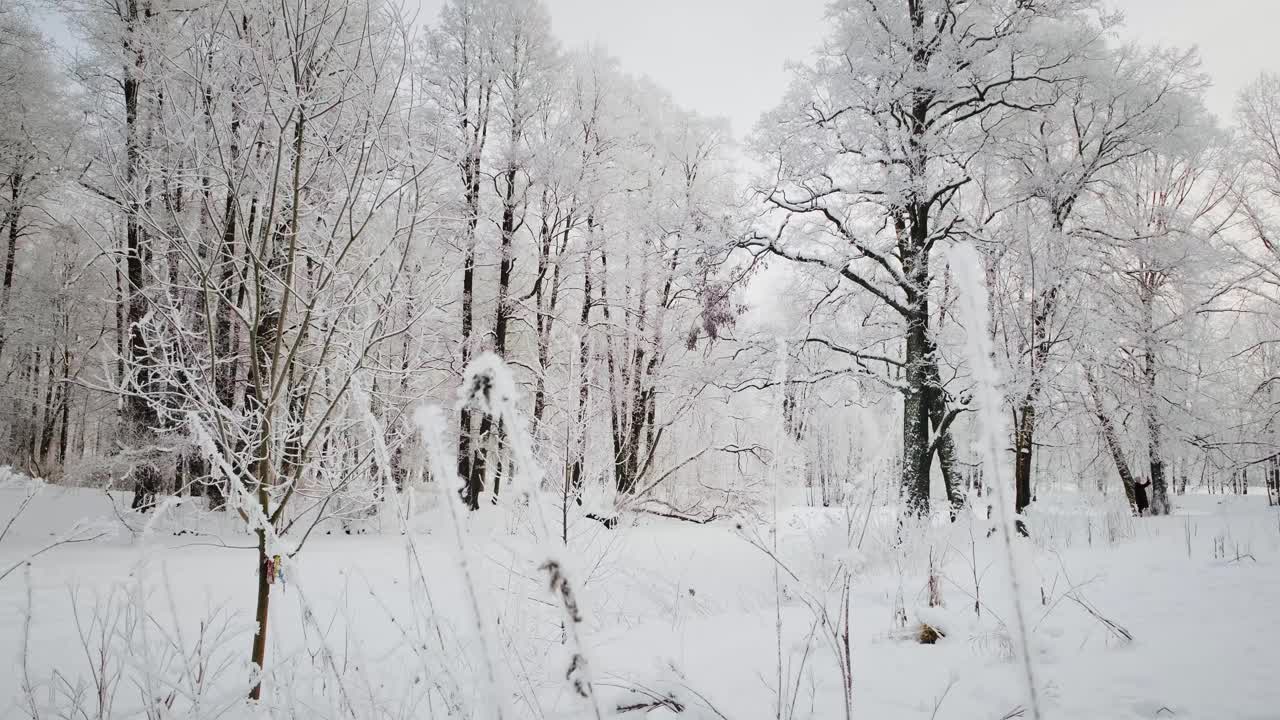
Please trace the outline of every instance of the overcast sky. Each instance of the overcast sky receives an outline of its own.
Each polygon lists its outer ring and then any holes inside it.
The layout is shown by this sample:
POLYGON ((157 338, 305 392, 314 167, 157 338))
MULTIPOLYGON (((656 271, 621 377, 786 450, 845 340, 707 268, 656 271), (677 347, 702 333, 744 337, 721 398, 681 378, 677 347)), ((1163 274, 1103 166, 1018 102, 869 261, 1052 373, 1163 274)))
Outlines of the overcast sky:
MULTIPOLYGON (((671 92, 678 102, 701 113, 728 118, 739 138, 749 131, 760 113, 779 100, 789 77, 783 67, 788 60, 803 60, 822 37, 825 0, 547 0, 556 34, 567 47, 599 42, 620 59, 627 72, 647 75, 671 92)), ((1264 69, 1280 71, 1280 51, 1273 38, 1280 25, 1280 0, 1110 0, 1127 18, 1123 35, 1145 43, 1200 48, 1204 67, 1215 83, 1208 96, 1209 107, 1226 121, 1231 113, 1236 92, 1264 69)), ((421 0, 421 20, 434 23, 444 0, 421 0)), ((57 39, 66 40, 66 30, 54 19, 46 27, 57 39)))
MULTIPOLYGON (((728 117, 738 137, 749 131, 759 114, 779 99, 786 83, 785 61, 803 59, 822 37, 824 0, 547 0, 557 36, 569 47, 597 41, 620 59, 626 71, 647 75, 672 92, 678 102, 705 114, 728 117)), ((1196 44, 1201 50, 1205 68, 1215 82, 1209 97, 1210 108, 1225 118, 1233 108, 1235 92, 1265 68, 1280 71, 1280 52, 1274 37, 1280 25, 1280 0, 1111 0, 1127 17, 1126 35, 1143 42, 1184 47, 1196 44)), ((434 19, 443 0, 422 0, 424 17, 434 19)))

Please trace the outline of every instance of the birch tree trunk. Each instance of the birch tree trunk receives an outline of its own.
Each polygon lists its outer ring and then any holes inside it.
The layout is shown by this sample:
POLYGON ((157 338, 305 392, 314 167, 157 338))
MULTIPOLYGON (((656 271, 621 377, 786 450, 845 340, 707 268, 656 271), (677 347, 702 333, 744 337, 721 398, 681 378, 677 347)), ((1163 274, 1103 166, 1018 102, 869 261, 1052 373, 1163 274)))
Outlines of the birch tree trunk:
POLYGON ((1084 371, 1093 406, 1093 410, 1103 436, 1104 443, 1120 478, 1133 515, 1138 515, 1135 479, 1126 458, 1113 422, 1106 412, 1100 388, 1091 369, 1086 367, 1084 371))

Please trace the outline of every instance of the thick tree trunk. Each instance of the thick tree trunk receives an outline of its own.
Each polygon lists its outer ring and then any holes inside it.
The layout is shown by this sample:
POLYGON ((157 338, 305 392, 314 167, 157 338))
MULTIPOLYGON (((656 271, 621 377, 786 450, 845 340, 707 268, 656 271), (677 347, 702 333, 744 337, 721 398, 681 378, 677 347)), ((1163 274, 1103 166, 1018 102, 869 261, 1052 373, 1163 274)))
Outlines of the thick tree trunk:
MULTIPOLYGON (((902 487, 908 513, 926 518, 930 510, 930 408, 931 402, 930 379, 932 364, 936 361, 930 336, 929 289, 931 279, 929 263, 930 244, 929 221, 931 202, 922 192, 930 181, 925 136, 928 128, 931 100, 929 88, 917 87, 911 99, 906 169, 909 176, 908 194, 894 218, 899 257, 905 282, 903 290, 906 295, 904 373, 902 487)), ((923 3, 911 2, 909 6, 909 20, 912 32, 912 65, 917 72, 928 73, 930 50, 923 42, 926 20, 923 3)))
POLYGON ((918 315, 908 320, 905 359, 906 386, 903 403, 903 438, 902 487, 908 512, 921 517, 927 516, 930 510, 930 426, 928 378, 928 334, 926 315, 918 315))
MULTIPOLYGON (((930 448, 931 407, 934 403, 933 387, 936 370, 935 346, 930 336, 928 290, 930 282, 928 249, 928 207, 918 202, 911 202, 895 221, 904 276, 909 280, 909 287, 904 288, 907 296, 906 330, 904 364, 902 489, 908 512, 924 518, 930 513, 930 497, 932 454, 930 448)), ((925 109, 916 107, 922 124, 925 109)))
POLYGON ((1026 398, 1015 410, 1016 425, 1014 439, 1015 456, 1014 460, 1015 502, 1015 514, 1021 516, 1031 502, 1031 490, 1033 466, 1034 436, 1036 424, 1036 406, 1026 398))
POLYGON ((132 426, 135 440, 157 424, 157 418, 146 395, 152 388, 152 371, 149 349, 140 324, 149 309, 146 293, 149 246, 142 218, 144 193, 140 185, 143 180, 140 106, 145 57, 140 37, 143 14, 150 15, 149 9, 140 10, 137 0, 128 0, 125 5, 125 28, 124 51, 127 59, 122 86, 126 118, 125 209, 126 243, 125 247, 128 339, 128 365, 133 375, 133 382, 125 395, 124 420, 132 426))
MULTIPOLYGON (((1033 478, 1035 434, 1038 420, 1037 405, 1043 384, 1043 374, 1053 344, 1049 336, 1049 323, 1056 306, 1058 287, 1053 285, 1046 291, 1037 294, 1032 305, 1030 358, 1029 363, 1030 380, 1027 391, 1015 409, 1014 457, 1015 501, 1015 514, 1021 516, 1032 501, 1032 482, 1033 478)), ((1054 232, 1061 233, 1061 223, 1055 219, 1054 232)), ((1025 525, 1019 518, 1018 527, 1025 532, 1025 525)))
POLYGON ((1150 480, 1152 493, 1150 511, 1151 515, 1167 515, 1170 511, 1168 488, 1162 444, 1163 425, 1157 413, 1157 361, 1154 338, 1154 293, 1145 290, 1142 296, 1144 332, 1143 360, 1144 396, 1143 407, 1147 431, 1150 480))

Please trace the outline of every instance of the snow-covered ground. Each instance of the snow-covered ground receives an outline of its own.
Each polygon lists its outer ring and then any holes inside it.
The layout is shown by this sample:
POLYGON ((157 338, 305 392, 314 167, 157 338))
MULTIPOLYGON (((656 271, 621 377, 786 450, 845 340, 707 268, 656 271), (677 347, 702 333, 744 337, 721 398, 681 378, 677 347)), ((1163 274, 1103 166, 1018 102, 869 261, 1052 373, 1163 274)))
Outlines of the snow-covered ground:
MULTIPOLYGON (((77 703, 96 718, 100 694, 108 717, 140 717, 149 704, 168 717, 481 717, 559 718, 593 716, 591 705, 573 692, 560 608, 547 588, 538 547, 514 519, 491 511, 468 535, 466 556, 430 509, 414 520, 415 533, 314 534, 273 592, 264 701, 252 707, 243 700, 257 577, 250 538, 181 509, 157 520, 114 509, 98 491, 44 487, 0 541, 0 573, 71 532, 97 540, 52 548, 0 579, 0 643, 11 671, 0 673, 0 717, 27 717, 32 700, 49 718, 77 703), (462 580, 459 559, 468 561, 481 607, 479 624, 462 580), (199 528, 203 534, 173 535, 178 525, 199 528)), ((605 717, 619 707, 669 697, 668 704, 625 716, 705 718, 844 718, 839 653, 846 569, 853 718, 1032 718, 1016 632, 1003 546, 970 516, 901 537, 887 510, 799 508, 779 513, 776 539, 766 526, 698 525, 650 517, 610 531, 587 519, 576 520, 565 557, 582 613, 587 674, 605 717), (946 634, 935 644, 916 643, 921 619, 946 634), (929 564, 933 564, 942 607, 929 607, 929 564)), ((1280 515, 1260 496, 1180 496, 1177 516, 1133 520, 1074 498, 1042 499, 1019 575, 1040 717, 1088 720, 1155 718, 1280 719, 1280 624, 1280 515)), ((0 490, 0 529, 19 507, 27 488, 14 482, 0 490)))

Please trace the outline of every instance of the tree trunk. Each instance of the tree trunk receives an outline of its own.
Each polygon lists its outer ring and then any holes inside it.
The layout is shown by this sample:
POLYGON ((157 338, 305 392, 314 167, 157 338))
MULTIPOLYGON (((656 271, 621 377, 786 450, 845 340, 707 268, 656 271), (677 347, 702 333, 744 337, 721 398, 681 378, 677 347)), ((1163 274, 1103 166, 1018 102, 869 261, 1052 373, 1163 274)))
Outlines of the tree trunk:
POLYGON ((927 315, 917 315, 908 320, 905 359, 906 383, 903 404, 903 451, 902 484, 908 512, 921 517, 927 516, 930 510, 930 426, 927 357, 929 343, 927 337, 927 315))
MULTIPOLYGON (((261 698, 262 676, 265 672, 265 664, 271 583, 272 579, 267 546, 267 535, 265 529, 258 529, 257 533, 258 539, 258 583, 255 614, 256 628, 252 648, 251 662, 257 667, 259 678, 250 691, 250 698, 256 700, 261 698)), ((265 506, 263 510, 265 516, 267 510, 265 506)), ((259 496, 266 497, 261 491, 259 496)))
MULTIPOLYGON (((467 153, 460 165, 464 189, 464 205, 466 216, 464 247, 461 322, 461 366, 465 369, 472 358, 475 305, 474 301, 476 254, 476 230, 480 215, 481 159, 487 135, 489 102, 493 88, 482 79, 473 87, 469 68, 464 64, 465 87, 463 91, 461 127, 463 138, 468 144, 467 153)), ((458 475, 463 483, 461 495, 469 508, 476 511, 479 507, 479 496, 483 489, 483 470, 477 473, 473 467, 473 455, 480 450, 472 444, 473 421, 470 409, 464 406, 459 415, 458 475)))
POLYGON ((1015 514, 1021 516, 1031 502, 1031 484, 1033 465, 1034 434, 1036 425, 1036 409, 1035 404, 1024 397, 1024 402, 1015 410, 1016 426, 1014 439, 1015 455, 1015 514))
POLYGON ((1085 377, 1093 403, 1095 415, 1099 423, 1105 444, 1122 482, 1132 513, 1136 516, 1138 512, 1135 479, 1124 456, 1123 449, 1114 426, 1103 405, 1101 391, 1090 369, 1085 367, 1085 377))
POLYGON ((68 446, 71 398, 70 374, 71 356, 69 347, 64 347, 60 372, 61 377, 59 391, 59 434, 56 448, 55 461, 59 468, 65 467, 68 446))
MULTIPOLYGON (((271 223, 270 213, 265 227, 260 257, 271 257, 286 237, 287 241, 282 270, 275 270, 270 276, 280 278, 280 294, 277 311, 273 313, 266 279, 260 275, 255 280, 259 316, 250 342, 249 365, 252 408, 262 413, 252 468, 260 520, 258 530, 258 590, 255 616, 257 625, 253 642, 251 660, 264 673, 271 583, 274 568, 268 565, 271 549, 267 547, 268 529, 274 532, 276 523, 282 522, 288 501, 301 478, 292 477, 294 484, 272 509, 270 488, 289 459, 290 447, 286 441, 283 457, 276 457, 274 430, 277 392, 286 397, 284 413, 291 415, 296 412, 296 395, 293 389, 296 367, 294 356, 285 349, 284 337, 293 321, 289 312, 295 303, 294 294, 295 282, 299 281, 297 269, 303 184, 302 180, 307 108, 300 104, 294 121, 292 182, 289 196, 288 219, 281 224, 273 241, 277 247, 269 254, 266 245, 271 223)), ((261 695, 261 676, 250 692, 250 698, 257 700, 261 695)), ((298 332, 305 334, 308 328, 305 311, 298 332)), ((286 427, 292 424, 286 416, 286 427)))
POLYGON ((929 379, 928 394, 928 410, 931 426, 935 437, 932 442, 936 445, 936 455, 944 483, 949 506, 949 514, 952 521, 956 520, 966 501, 962 480, 957 470, 956 455, 953 434, 947 421, 948 406, 942 386, 941 375, 937 363, 936 348, 931 339, 928 366, 929 379))
MULTIPOLYGON (((514 262, 513 251, 514 234, 518 230, 517 211, 518 198, 516 188, 517 169, 512 163, 504 174, 505 187, 500 235, 499 269, 494 330, 494 352, 500 358, 507 360, 507 342, 508 328, 512 310, 511 306, 510 289, 514 262)), ((503 427, 501 422, 495 423, 487 416, 482 418, 474 451, 474 457, 470 471, 473 476, 468 488, 477 495, 484 487, 486 470, 490 464, 493 470, 492 492, 495 500, 500 489, 501 476, 504 471, 503 463, 496 455, 491 459, 486 457, 491 451, 496 451, 502 442, 503 427)), ((513 128, 512 139, 513 145, 519 137, 513 128)))
POLYGON ((64 348, 61 372, 62 376, 62 390, 61 413, 59 437, 57 449, 56 461, 60 468, 65 468, 68 450, 71 400, 70 391, 72 387, 69 383, 70 377, 71 356, 69 348, 64 348))
POLYGON ((47 381, 43 406, 41 429, 38 446, 34 455, 37 466, 43 469, 49 458, 58 419, 62 412, 57 406, 60 394, 60 384, 55 374, 55 348, 50 348, 47 358, 47 381))
POLYGON ((633 494, 639 480, 638 476, 646 405, 646 388, 644 368, 646 367, 645 328, 648 318, 647 292, 648 288, 647 271, 642 277, 637 303, 639 307, 636 319, 631 361, 628 371, 630 376, 626 385, 626 406, 628 410, 623 419, 623 434, 624 452, 623 475, 618 478, 618 489, 620 493, 633 494))
POLYGON ((1144 331, 1143 359, 1144 395, 1143 407, 1148 437, 1148 449, 1151 491, 1150 514, 1155 515, 1168 515, 1170 507, 1162 444, 1163 426, 1157 412, 1157 361, 1154 337, 1154 292, 1144 290, 1142 296, 1144 331))
POLYGON ((510 301, 510 286, 514 260, 513 255, 513 241, 517 226, 516 218, 517 202, 515 183, 518 169, 513 165, 508 167, 504 177, 506 184, 500 233, 499 270, 494 331, 494 340, 495 354, 506 360, 508 325, 511 312, 510 301))
POLYGON ((589 396, 589 384, 587 380, 587 366, 589 359, 589 347, 588 336, 590 329, 590 315, 593 304, 592 294, 591 241, 595 220, 590 216, 587 221, 588 235, 588 245, 583 257, 584 276, 583 301, 579 322, 578 353, 579 378, 577 410, 575 416, 573 459, 570 474, 570 487, 581 504, 580 496, 582 485, 585 454, 586 420, 586 413, 589 396))
POLYGON ((158 422, 146 395, 152 389, 152 371, 148 345, 140 324, 149 308, 145 291, 147 283, 148 241, 142 218, 144 192, 139 184, 143 180, 140 106, 145 57, 140 35, 143 13, 149 16, 150 8, 140 11, 137 0, 127 0, 126 5, 124 50, 128 61, 124 69, 122 86, 126 119, 125 208, 126 244, 125 248, 128 338, 128 365, 133 375, 133 382, 124 399, 124 420, 132 426, 135 441, 158 422))
POLYGON ((904 275, 911 281, 911 287, 906 288, 908 313, 903 316, 906 322, 904 362, 903 438, 902 487, 908 513, 926 518, 930 511, 931 461, 933 455, 929 452, 933 376, 936 372, 933 342, 929 335, 929 316, 928 287, 930 282, 928 253, 925 247, 928 237, 928 208, 921 203, 911 202, 895 221, 904 275))
MULTIPOLYGON (((908 126, 906 169, 909 177, 907 197, 893 219, 898 242, 899 257, 905 279, 906 311, 903 316, 906 323, 904 367, 906 385, 903 404, 903 441, 902 486, 908 513, 927 518, 930 510, 930 377, 932 364, 935 360, 929 332, 930 315, 928 297, 930 281, 929 254, 929 217, 931 202, 922 192, 929 182, 928 156, 925 143, 931 105, 930 90, 924 87, 916 87, 913 93, 908 126)), ((930 51, 923 41, 926 23, 924 4, 913 2, 909 4, 909 18, 912 34, 912 64, 917 73, 928 73, 930 51)))
POLYGON ((612 446, 612 459, 615 488, 622 494, 630 491, 627 469, 627 462, 625 394, 620 390, 627 381, 624 363, 618 362, 615 353, 613 340, 608 333, 612 323, 608 285, 608 267, 607 254, 602 246, 600 254, 601 266, 601 305, 606 327, 604 341, 608 383, 610 426, 610 435, 612 446))
POLYGON ((11 205, 6 215, 7 233, 7 243, 4 268, 3 286, 0 290, 0 356, 2 356, 7 337, 11 291, 15 273, 17 244, 20 232, 21 198, 21 188, 22 180, 20 172, 16 171, 9 178, 11 205))
MULTIPOLYGON (((1015 514, 1021 516, 1032 501, 1032 483, 1035 436, 1038 416, 1037 405, 1043 384, 1043 374, 1052 346, 1049 336, 1049 323, 1055 309, 1058 290, 1056 285, 1035 296, 1032 305, 1030 358, 1029 363, 1030 381, 1026 392, 1015 411, 1015 514)), ((1053 232, 1060 234, 1062 230, 1061 221, 1055 219, 1053 232)), ((1018 527, 1025 532, 1025 525, 1019 518, 1018 527)))
POLYGON ((535 304, 538 316, 535 323, 537 330, 538 375, 535 380, 534 405, 533 414, 534 436, 539 437, 546 406, 546 374, 549 368, 553 333, 563 279, 562 261, 567 250, 570 232, 573 226, 573 217, 571 212, 566 220, 559 245, 555 250, 554 263, 550 258, 552 250, 552 239, 549 229, 544 235, 539 258, 538 278, 535 282, 535 304), (550 291, 546 292, 544 274, 551 272, 550 291))
MULTIPOLYGON (((476 215, 468 219, 470 239, 463 262, 463 284, 461 330, 462 366, 465 370, 471 359, 472 332, 474 320, 474 303, 473 299, 476 255, 474 233, 476 215)), ((478 476, 472 471, 472 456, 471 437, 473 423, 470 410, 465 404, 460 410, 459 429, 458 474, 463 483, 463 499, 471 510, 479 509, 479 495, 483 488, 476 481, 483 481, 482 473, 478 476)), ((473 212, 479 212, 477 206, 473 212)))
POLYGON ((537 369, 534 380, 535 386, 533 397, 532 434, 535 440, 540 438, 541 424, 545 409, 546 375, 549 359, 549 345, 550 341, 549 314, 545 306, 545 294, 544 283, 545 275, 548 270, 552 241, 551 237, 552 229, 546 217, 546 209, 549 203, 548 193, 544 188, 541 203, 543 213, 538 234, 537 253, 534 286, 531 292, 534 301, 535 315, 534 321, 536 341, 537 369))

